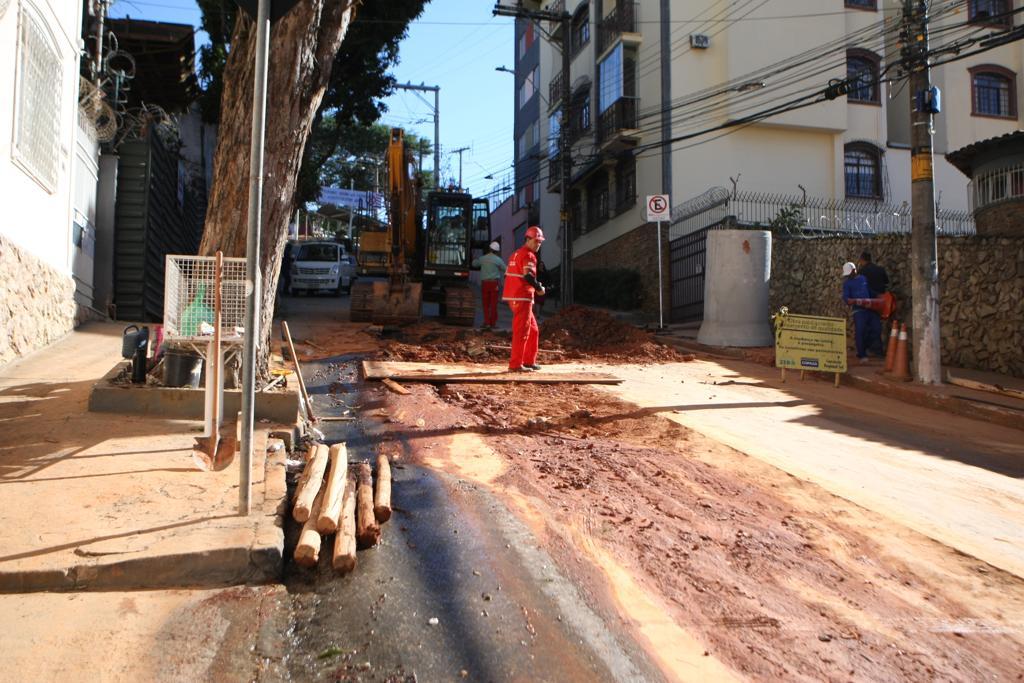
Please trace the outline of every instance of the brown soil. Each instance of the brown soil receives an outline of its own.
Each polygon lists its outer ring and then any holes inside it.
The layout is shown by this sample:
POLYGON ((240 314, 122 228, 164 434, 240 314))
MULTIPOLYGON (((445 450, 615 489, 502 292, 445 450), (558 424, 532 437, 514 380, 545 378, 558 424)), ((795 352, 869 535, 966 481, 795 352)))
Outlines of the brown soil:
MULTIPOLYGON (((604 311, 580 306, 571 306, 546 319, 540 326, 540 362, 559 360, 598 360, 606 362, 675 362, 692 360, 692 355, 681 354, 656 338, 650 333, 616 319, 604 311)), ((379 357, 385 360, 425 362, 503 362, 509 357, 510 332, 504 331, 482 331, 450 327, 434 322, 425 322, 401 328, 385 345, 379 357)))
MULTIPOLYGON (((412 396, 388 396, 395 438, 413 424, 417 433, 438 435, 466 430, 478 431, 507 464, 500 485, 528 498, 544 528, 542 538, 566 570, 588 585, 592 595, 609 597, 609 578, 592 566, 581 565, 580 538, 598 546, 670 609, 671 619, 699 637, 712 655, 753 680, 1024 680, 1019 664, 1024 658, 1019 622, 1024 610, 1024 586, 1020 580, 922 538, 914 542, 928 559, 908 559, 894 551, 896 525, 653 414, 586 387, 511 385, 429 387, 415 384, 412 396)), ((403 443, 416 458, 421 438, 403 443)))

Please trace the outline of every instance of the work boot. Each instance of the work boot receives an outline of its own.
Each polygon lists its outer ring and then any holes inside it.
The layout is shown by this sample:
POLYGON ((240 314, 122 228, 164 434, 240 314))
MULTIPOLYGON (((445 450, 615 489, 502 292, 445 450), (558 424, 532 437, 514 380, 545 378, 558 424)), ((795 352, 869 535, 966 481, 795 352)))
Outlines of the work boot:
POLYGON ((541 366, 537 364, 532 364, 534 365, 524 365, 523 367, 528 369, 532 371, 537 371, 541 370, 541 366))
POLYGON ((533 372, 534 368, 531 366, 523 366, 516 368, 509 368, 507 372, 516 373, 524 373, 533 372))

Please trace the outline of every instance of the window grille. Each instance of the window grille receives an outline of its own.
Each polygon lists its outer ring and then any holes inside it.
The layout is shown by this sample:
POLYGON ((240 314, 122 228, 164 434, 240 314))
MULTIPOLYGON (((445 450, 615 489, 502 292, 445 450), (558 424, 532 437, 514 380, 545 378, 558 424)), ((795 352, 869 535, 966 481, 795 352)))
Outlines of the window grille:
POLYGON ((62 81, 60 56, 49 38, 40 18, 36 16, 22 4, 19 20, 16 109, 13 146, 17 160, 51 193, 56 189, 59 165, 61 102, 62 81))

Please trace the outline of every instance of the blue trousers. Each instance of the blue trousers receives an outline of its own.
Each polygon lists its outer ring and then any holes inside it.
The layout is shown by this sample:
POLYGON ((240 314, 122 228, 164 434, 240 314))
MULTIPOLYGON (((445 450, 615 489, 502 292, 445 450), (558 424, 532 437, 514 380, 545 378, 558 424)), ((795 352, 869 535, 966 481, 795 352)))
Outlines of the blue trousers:
POLYGON ((853 312, 855 331, 855 340, 856 354, 858 358, 865 358, 869 349, 874 350, 880 346, 881 340, 881 321, 877 312, 864 309, 857 309, 853 312))

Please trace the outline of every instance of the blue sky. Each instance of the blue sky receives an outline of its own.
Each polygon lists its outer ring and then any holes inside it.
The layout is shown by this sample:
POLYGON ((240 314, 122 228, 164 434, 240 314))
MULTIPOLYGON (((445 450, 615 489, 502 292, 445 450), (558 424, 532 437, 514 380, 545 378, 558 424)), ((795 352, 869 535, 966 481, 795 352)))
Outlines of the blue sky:
MULTIPOLYGON (((501 178, 510 173, 513 153, 513 122, 514 88, 512 75, 494 70, 499 66, 513 67, 514 31, 512 18, 492 16, 493 3, 488 0, 435 0, 427 4, 422 17, 412 24, 400 50, 400 62, 392 70, 399 83, 440 85, 442 179, 458 179, 459 156, 445 151, 463 147, 470 148, 462 155, 463 183, 473 194, 483 194, 492 190, 501 178), (495 180, 484 179, 487 174, 494 174, 495 180)), ((116 0, 109 12, 113 16, 199 25, 200 13, 193 0, 116 0)), ((402 127, 433 140, 432 102, 434 93, 421 93, 429 105, 410 91, 400 91, 385 101, 389 109, 381 122, 402 127)), ((206 40, 205 34, 197 33, 197 46, 206 40)))

